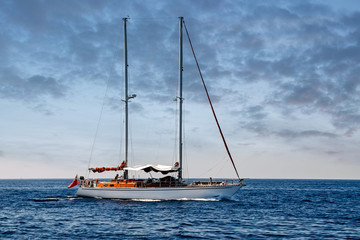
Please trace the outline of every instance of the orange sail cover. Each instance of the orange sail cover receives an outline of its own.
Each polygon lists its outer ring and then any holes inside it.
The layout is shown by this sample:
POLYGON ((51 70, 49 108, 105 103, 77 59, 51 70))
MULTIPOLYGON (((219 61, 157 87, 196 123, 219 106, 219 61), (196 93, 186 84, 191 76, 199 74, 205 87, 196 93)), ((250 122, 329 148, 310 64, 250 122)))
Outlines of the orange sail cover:
POLYGON ((123 161, 120 166, 116 167, 107 167, 93 168, 89 168, 89 170, 90 170, 94 173, 99 172, 97 173, 101 173, 105 171, 114 171, 123 170, 123 169, 125 165, 125 161, 123 161))

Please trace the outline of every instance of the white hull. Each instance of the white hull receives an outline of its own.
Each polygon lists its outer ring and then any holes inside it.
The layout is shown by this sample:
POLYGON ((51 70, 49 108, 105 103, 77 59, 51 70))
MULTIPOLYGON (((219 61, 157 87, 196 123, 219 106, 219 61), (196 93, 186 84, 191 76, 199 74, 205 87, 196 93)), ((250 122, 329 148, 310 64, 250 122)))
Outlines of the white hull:
POLYGON ((76 195, 80 197, 107 198, 110 199, 145 199, 166 200, 189 199, 217 198, 224 198, 228 199, 232 197, 241 187, 241 185, 230 185, 226 186, 207 186, 185 187, 175 187, 131 188, 108 188, 86 187, 80 187, 77 192, 76 195))

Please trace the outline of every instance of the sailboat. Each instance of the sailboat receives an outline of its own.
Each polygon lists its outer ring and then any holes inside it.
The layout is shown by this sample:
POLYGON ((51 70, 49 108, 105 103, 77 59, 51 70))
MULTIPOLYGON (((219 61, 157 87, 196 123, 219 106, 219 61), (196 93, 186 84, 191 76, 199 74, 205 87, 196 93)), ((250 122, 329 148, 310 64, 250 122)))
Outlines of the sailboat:
POLYGON ((89 168, 89 172, 100 173, 108 171, 123 171, 123 175, 120 178, 118 173, 112 180, 108 181, 100 182, 96 179, 86 179, 80 176, 80 186, 77 191, 76 195, 80 197, 86 197, 116 199, 147 199, 166 200, 187 199, 230 198, 244 185, 238 174, 217 119, 200 70, 183 17, 179 17, 179 92, 177 98, 179 110, 178 141, 178 161, 172 166, 148 164, 143 166, 136 166, 132 167, 128 166, 128 101, 136 96, 135 94, 131 95, 128 94, 128 73, 127 50, 127 27, 126 29, 127 18, 123 18, 124 40, 124 86, 125 124, 125 154, 123 163, 119 166, 113 167, 89 168), (192 49, 197 66, 207 94, 210 105, 217 123, 227 151, 232 162, 238 178, 237 180, 214 181, 210 177, 209 181, 195 181, 192 183, 187 183, 183 178, 183 170, 182 151, 183 145, 182 130, 182 105, 183 101, 182 94, 183 49, 183 26, 184 26, 192 49), (171 173, 177 173, 177 178, 170 176, 166 176, 162 178, 136 179, 129 177, 128 171, 160 172, 165 175, 171 173))

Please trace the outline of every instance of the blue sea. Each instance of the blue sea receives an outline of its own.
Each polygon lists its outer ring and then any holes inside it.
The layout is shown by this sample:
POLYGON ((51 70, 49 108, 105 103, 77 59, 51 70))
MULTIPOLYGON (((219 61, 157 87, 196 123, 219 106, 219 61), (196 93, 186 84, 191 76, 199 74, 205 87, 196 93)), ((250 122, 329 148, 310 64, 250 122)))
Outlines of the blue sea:
POLYGON ((132 201, 79 198, 75 197, 76 188, 66 189, 73 179, 65 180, 0 180, 0 239, 181 239, 185 238, 192 239, 360 239, 360 180, 262 180, 250 179, 246 180, 247 186, 238 191, 231 200, 210 199, 167 201, 132 201))

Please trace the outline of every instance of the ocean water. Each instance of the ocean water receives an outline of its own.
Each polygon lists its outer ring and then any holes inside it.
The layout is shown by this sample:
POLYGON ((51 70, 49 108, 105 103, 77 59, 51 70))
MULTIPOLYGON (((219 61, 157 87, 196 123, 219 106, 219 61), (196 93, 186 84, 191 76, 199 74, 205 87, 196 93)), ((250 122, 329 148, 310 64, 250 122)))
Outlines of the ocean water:
POLYGON ((246 180, 247 186, 238 191, 231 200, 210 199, 167 201, 134 201, 76 198, 75 194, 76 188, 70 189, 65 188, 72 180, 0 180, 0 239, 180 239, 184 238, 195 239, 360 239, 360 181, 340 180, 258 180, 252 179, 246 180))

